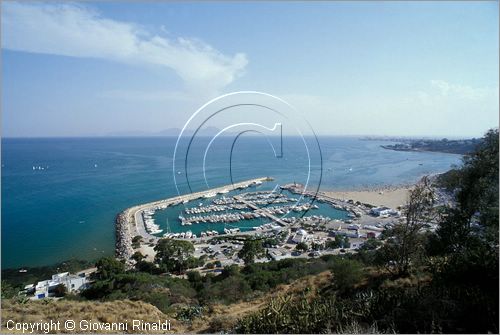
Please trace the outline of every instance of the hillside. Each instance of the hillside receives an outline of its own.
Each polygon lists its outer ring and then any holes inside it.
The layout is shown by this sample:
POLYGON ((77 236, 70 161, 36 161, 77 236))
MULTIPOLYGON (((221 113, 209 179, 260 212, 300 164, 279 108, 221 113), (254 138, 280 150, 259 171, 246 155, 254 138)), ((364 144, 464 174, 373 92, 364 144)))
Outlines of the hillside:
MULTIPOLYGON (((171 333, 182 333, 186 332, 199 333, 215 332, 232 329, 236 324, 238 320, 251 313, 257 312, 273 299, 285 296, 297 296, 308 287, 312 298, 317 292, 331 283, 332 276, 329 270, 314 276, 308 276, 295 281, 291 284, 278 286, 272 293, 265 294, 250 300, 227 305, 221 304, 212 304, 203 315, 190 321, 184 321, 176 320, 175 314, 171 315, 163 313, 155 306, 141 301, 119 300, 104 302, 68 300, 24 301, 17 301, 13 299, 4 300, 2 304, 2 328, 5 332, 6 320, 15 320, 19 322, 40 322, 40 320, 64 321, 71 319, 78 323, 82 320, 90 320, 101 323, 123 322, 128 319, 128 333, 141 333, 132 329, 132 319, 139 319, 148 322, 156 322, 160 320, 170 320, 172 326, 171 333)), ((104 329, 103 333, 114 333, 104 329)))
POLYGON ((400 143, 395 144, 391 145, 382 145, 381 147, 386 149, 398 151, 423 151, 438 152, 458 154, 464 155, 473 152, 478 145, 482 142, 481 139, 477 139, 473 139, 457 140, 450 140, 446 139, 438 140, 407 140, 400 143))

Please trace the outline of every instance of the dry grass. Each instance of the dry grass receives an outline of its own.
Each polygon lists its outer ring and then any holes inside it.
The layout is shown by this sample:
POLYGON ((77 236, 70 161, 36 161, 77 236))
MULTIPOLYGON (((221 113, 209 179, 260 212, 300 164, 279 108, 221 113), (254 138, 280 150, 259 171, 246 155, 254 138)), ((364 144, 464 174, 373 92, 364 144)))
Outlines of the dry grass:
MULTIPOLYGON (((11 320, 18 322, 25 322, 29 323, 54 320, 54 322, 61 321, 62 325, 66 320, 70 319, 74 321, 78 324, 82 320, 89 320, 102 323, 123 322, 127 321, 129 333, 135 333, 132 329, 132 320, 143 320, 146 322, 154 322, 171 320, 172 332, 182 332, 185 330, 183 326, 171 317, 164 314, 155 307, 149 304, 138 301, 121 300, 110 302, 69 301, 61 300, 57 301, 53 300, 49 301, 30 301, 25 303, 21 303, 4 300, 2 303, 2 332, 13 332, 6 329, 6 321, 11 320)), ((61 327, 61 332, 65 332, 64 327, 61 327)))
POLYGON ((209 307, 204 316, 196 319, 189 325, 175 320, 172 316, 166 315, 152 305, 139 301, 119 300, 110 302, 55 300, 47 301, 30 301, 26 303, 13 302, 6 300, 2 302, 2 332, 11 332, 5 328, 7 320, 14 320, 18 322, 36 322, 52 320, 64 322, 68 319, 72 319, 78 324, 80 320, 91 320, 104 323, 121 322, 128 320, 128 332, 133 333, 131 321, 133 319, 149 322, 158 322, 158 320, 171 320, 172 332, 179 333, 202 333, 226 331, 232 329, 239 319, 262 308, 273 298, 286 295, 295 296, 302 293, 307 287, 310 297, 315 296, 318 290, 330 284, 333 278, 329 270, 317 275, 304 277, 287 285, 278 285, 273 291, 248 301, 227 305, 216 304, 209 307))
POLYGON ((332 280, 332 275, 330 271, 326 271, 319 274, 307 276, 297 280, 290 284, 277 286, 274 290, 255 299, 248 301, 227 305, 215 304, 210 307, 208 315, 194 321, 192 325, 187 330, 188 332, 205 333, 214 333, 227 332, 231 330, 240 318, 257 311, 265 306, 273 298, 281 296, 296 296, 303 293, 306 288, 308 288, 308 297, 312 297, 318 295, 318 290, 330 284, 332 280))

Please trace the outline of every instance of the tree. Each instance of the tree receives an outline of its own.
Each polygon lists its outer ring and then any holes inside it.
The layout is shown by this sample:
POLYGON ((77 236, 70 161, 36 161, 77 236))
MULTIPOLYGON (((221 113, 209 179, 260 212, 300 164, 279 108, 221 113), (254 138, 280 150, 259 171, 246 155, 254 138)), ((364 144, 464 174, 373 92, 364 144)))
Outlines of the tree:
POLYGON ((65 285, 63 284, 58 284, 54 289, 54 291, 53 292, 56 297, 64 297, 66 295, 67 291, 67 289, 65 285))
POLYGON ((383 263, 391 273, 397 276, 403 276, 408 275, 411 267, 424 253, 424 246, 425 236, 421 231, 424 225, 435 218, 435 213, 433 209, 434 203, 434 192, 427 177, 424 177, 409 194, 407 202, 404 211, 404 220, 393 228, 387 231, 387 241, 377 252, 377 257, 381 263, 383 263))
POLYGON ((350 248, 351 245, 349 237, 345 236, 344 237, 342 245, 343 248, 350 248))
POLYGON ((459 253, 468 251, 470 243, 475 243, 476 235, 472 234, 472 223, 478 223, 485 231, 484 238, 488 239, 492 245, 498 244, 499 200, 499 137, 498 130, 489 130, 474 152, 464 157, 462 168, 455 170, 453 181, 448 187, 455 191, 456 207, 446 209, 446 217, 441 224, 437 232, 442 251, 448 253, 459 253))
POLYGON ((118 274, 125 273, 125 266, 123 263, 112 257, 105 257, 98 260, 96 264, 97 270, 94 277, 100 280, 104 280, 109 279, 118 274))
POLYGON ((342 236, 336 234, 334 240, 326 242, 326 248, 332 249, 336 249, 341 248, 343 244, 343 240, 342 236))
POLYGON ((260 240, 255 240, 247 239, 247 241, 246 239, 242 248, 238 253, 238 257, 244 260, 245 264, 250 264, 254 262, 255 258, 263 256, 265 253, 265 249, 264 249, 260 240))
POLYGON ((17 292, 17 290, 8 282, 4 280, 2 280, 1 283, 1 298, 4 299, 12 298, 12 297, 16 296, 17 292))
POLYGON ((334 284, 337 289, 344 290, 357 284, 360 282, 363 276, 363 270, 362 266, 358 261, 340 258, 337 258, 333 264, 332 269, 334 284))
POLYGON ((192 261, 192 255, 194 252, 194 247, 192 243, 188 241, 175 240, 169 239, 160 239, 154 249, 156 252, 155 261, 165 272, 181 272, 188 268, 193 266, 195 262, 192 261))
POLYGON ((140 247, 140 243, 141 243, 143 239, 142 238, 140 235, 137 235, 132 238, 132 247, 135 249, 140 247))
POLYGON ((498 238, 499 220, 498 216, 499 196, 499 135, 498 130, 489 130, 474 151, 464 157, 462 167, 455 170, 453 182, 447 185, 454 195, 455 206, 445 208, 443 218, 435 234, 428 245, 428 253, 441 262, 434 265, 436 274, 445 279, 447 283, 459 281, 469 286, 476 285, 490 295, 494 292, 498 292, 498 238))
POLYGON ((324 248, 323 244, 315 243, 313 241, 311 248, 316 251, 321 250, 325 249, 324 248))
POLYGON ((306 252, 308 250, 308 246, 307 244, 303 242, 299 242, 296 246, 296 250, 306 252))
POLYGON ((145 257, 140 251, 136 251, 132 256, 133 257, 131 258, 137 262, 139 262, 145 259, 145 257))

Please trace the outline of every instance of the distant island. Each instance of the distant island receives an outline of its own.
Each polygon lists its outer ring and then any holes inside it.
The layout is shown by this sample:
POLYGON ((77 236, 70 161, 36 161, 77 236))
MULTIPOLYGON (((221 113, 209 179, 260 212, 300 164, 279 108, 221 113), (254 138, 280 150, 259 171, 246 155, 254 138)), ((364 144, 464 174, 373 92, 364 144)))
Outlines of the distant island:
POLYGON ((402 151, 423 151, 438 152, 458 154, 464 155, 474 151, 477 146, 482 142, 482 139, 478 139, 474 138, 470 139, 450 140, 444 138, 440 140, 424 139, 412 139, 398 140, 403 143, 399 143, 390 145, 381 145, 382 148, 391 150, 402 151))

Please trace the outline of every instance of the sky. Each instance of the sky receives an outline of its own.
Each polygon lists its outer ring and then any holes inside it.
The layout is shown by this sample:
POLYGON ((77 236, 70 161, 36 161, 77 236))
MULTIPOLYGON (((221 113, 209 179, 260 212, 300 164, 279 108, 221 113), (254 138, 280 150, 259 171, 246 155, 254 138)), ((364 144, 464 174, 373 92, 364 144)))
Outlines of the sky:
MULTIPOLYGON (((189 2, 32 2, 1 1, 2 82, 2 135, 8 137, 68 136, 96 136, 138 134, 154 134, 168 128, 182 128, 193 113, 206 102, 222 94, 245 90, 265 92, 283 99, 294 106, 319 135, 370 135, 456 137, 480 137, 490 128, 499 126, 499 42, 498 2, 451 2, 189 2)), ((226 126, 222 118, 218 127, 226 126)))

